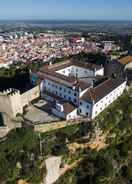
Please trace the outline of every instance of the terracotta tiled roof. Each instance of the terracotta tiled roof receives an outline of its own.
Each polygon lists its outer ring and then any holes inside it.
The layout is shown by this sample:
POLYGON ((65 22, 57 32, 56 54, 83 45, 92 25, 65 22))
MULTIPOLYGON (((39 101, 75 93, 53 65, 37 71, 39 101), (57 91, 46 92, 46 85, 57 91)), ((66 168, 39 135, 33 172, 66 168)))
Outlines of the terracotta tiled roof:
POLYGON ((71 113, 72 111, 76 109, 76 107, 67 102, 63 104, 64 112, 67 114, 71 113))
POLYGON ((94 103, 96 103, 111 92, 117 87, 123 83, 124 82, 126 82, 122 79, 113 79, 111 78, 104 81, 104 82, 98 85, 94 88, 89 89, 82 97, 81 99, 92 103, 94 100, 94 103))
POLYGON ((64 61, 66 62, 54 64, 49 66, 45 66, 41 68, 40 67, 40 71, 45 72, 43 71, 48 70, 52 72, 53 71, 57 71, 67 67, 74 66, 72 65, 77 66, 83 68, 85 68, 91 70, 95 70, 95 69, 97 70, 102 68, 103 67, 95 64, 94 64, 86 62, 77 61, 69 60, 64 61))
POLYGON ((132 62, 132 56, 128 56, 124 57, 120 59, 119 60, 120 63, 124 65, 128 64, 128 63, 132 62))

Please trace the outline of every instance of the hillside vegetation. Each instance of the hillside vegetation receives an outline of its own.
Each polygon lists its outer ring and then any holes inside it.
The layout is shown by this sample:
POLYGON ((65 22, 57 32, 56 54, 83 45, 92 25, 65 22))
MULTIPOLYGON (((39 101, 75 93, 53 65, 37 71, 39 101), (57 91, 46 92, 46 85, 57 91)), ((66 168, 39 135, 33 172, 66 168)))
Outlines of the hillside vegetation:
POLYGON ((15 184, 20 178, 31 184, 38 184, 42 181, 46 174, 45 159, 52 155, 58 156, 62 155, 62 167, 64 171, 62 175, 56 183, 57 184, 121 184, 128 184, 132 183, 132 98, 131 96, 132 92, 131 89, 128 93, 127 90, 123 95, 106 110, 99 115, 93 122, 87 123, 83 123, 79 125, 74 125, 58 130, 40 134, 28 129, 17 129, 10 132, 6 140, 0 144, 0 184, 15 184), (65 169, 67 165, 67 169, 65 169))

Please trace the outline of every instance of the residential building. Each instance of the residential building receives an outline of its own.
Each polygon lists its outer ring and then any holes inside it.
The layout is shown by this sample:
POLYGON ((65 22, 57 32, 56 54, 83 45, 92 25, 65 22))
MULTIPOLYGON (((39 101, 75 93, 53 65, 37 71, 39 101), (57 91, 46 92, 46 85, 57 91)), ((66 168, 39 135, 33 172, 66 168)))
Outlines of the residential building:
POLYGON ((40 82, 41 97, 52 103, 51 107, 52 113, 59 117, 67 120, 74 119, 78 118, 82 116, 91 119, 93 119, 113 102, 120 96, 121 96, 126 86, 126 81, 123 79, 117 79, 109 78, 104 76, 104 67, 89 63, 83 63, 78 61, 68 60, 63 63, 55 64, 48 66, 41 67, 39 71, 31 72, 31 80, 34 85, 40 82))

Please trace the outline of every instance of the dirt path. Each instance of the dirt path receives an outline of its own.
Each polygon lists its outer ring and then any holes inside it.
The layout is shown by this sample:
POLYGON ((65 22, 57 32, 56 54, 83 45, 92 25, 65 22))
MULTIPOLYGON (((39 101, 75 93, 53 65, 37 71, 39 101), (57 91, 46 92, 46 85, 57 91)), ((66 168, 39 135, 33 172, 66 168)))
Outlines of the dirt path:
POLYGON ((78 149, 84 149, 88 148, 95 149, 98 151, 107 147, 107 144, 105 143, 106 139, 106 136, 104 135, 100 136, 99 136, 87 143, 83 143, 81 144, 74 142, 76 143, 72 143, 68 145, 70 151, 73 155, 78 149))

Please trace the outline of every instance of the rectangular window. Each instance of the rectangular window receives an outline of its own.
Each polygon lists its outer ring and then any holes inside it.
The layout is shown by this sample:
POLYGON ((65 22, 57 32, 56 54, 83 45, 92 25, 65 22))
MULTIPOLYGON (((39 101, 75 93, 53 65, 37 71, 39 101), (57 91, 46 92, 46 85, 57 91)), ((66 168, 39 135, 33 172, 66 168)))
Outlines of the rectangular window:
POLYGON ((77 101, 78 100, 74 99, 74 103, 77 103, 77 101))
POLYGON ((77 95, 77 93, 74 93, 75 98, 77 95))
POLYGON ((87 109, 89 109, 89 105, 87 105, 87 109))
POLYGON ((86 116, 89 116, 89 113, 87 111, 86 116))

